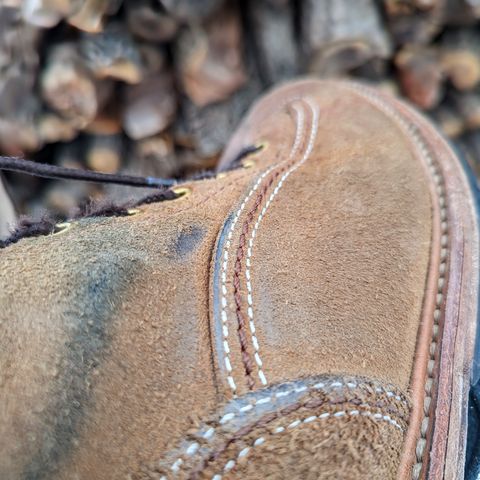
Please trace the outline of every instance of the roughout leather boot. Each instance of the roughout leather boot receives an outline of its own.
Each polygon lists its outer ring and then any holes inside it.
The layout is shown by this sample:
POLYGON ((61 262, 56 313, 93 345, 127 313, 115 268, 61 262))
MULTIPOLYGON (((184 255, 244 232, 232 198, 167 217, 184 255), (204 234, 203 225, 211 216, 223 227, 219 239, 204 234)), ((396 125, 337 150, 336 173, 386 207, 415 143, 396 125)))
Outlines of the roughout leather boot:
POLYGON ((473 197, 466 176, 451 149, 427 121, 401 102, 354 83, 304 80, 281 87, 258 102, 233 137, 218 167, 225 170, 243 152, 243 167, 219 173, 215 178, 182 184, 171 201, 146 204, 124 217, 79 219, 52 235, 24 238, 0 251, 0 412, 0 478, 5 479, 371 479, 462 479, 466 449, 467 404, 476 327, 478 287, 478 229, 473 197))

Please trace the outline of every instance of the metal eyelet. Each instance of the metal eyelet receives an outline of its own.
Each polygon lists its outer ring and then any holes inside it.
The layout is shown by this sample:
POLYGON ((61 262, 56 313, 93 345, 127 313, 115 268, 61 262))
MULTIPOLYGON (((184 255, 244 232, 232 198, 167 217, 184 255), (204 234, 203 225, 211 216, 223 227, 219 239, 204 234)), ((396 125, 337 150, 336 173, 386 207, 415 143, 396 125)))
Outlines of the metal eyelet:
POLYGON ((247 157, 242 163, 242 167, 245 168, 251 168, 255 166, 256 164, 254 157, 267 148, 268 144, 265 140, 255 145, 255 151, 251 153, 249 153, 247 157))
POLYGON ((142 213, 142 210, 135 208, 131 208, 127 209, 127 215, 129 216, 133 216, 142 213))
POLYGON ((53 235, 57 235, 61 234, 65 232, 71 228, 72 224, 71 222, 62 222, 55 225, 54 230, 52 233, 53 235))
POLYGON ((189 196, 192 191, 190 188, 186 187, 173 187, 171 190, 177 195, 175 199, 178 199, 183 198, 189 196))

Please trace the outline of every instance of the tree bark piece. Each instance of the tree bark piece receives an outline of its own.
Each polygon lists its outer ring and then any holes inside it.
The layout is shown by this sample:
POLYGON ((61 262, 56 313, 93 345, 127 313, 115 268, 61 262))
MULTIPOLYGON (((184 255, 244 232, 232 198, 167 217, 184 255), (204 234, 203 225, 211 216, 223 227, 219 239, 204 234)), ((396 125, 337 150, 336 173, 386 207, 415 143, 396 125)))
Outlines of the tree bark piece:
POLYGON ((196 105, 201 107, 225 99, 242 86, 247 81, 242 58, 242 43, 241 32, 238 15, 233 10, 224 10, 206 23, 204 29, 198 25, 183 29, 177 40, 176 47, 177 68, 185 93, 196 105))
POLYGON ((386 58, 390 55, 391 47, 386 31, 381 26, 379 13, 373 0, 359 0, 353 3, 347 0, 304 0, 301 21, 305 52, 310 61, 309 72, 331 76, 357 67, 374 57, 386 58))

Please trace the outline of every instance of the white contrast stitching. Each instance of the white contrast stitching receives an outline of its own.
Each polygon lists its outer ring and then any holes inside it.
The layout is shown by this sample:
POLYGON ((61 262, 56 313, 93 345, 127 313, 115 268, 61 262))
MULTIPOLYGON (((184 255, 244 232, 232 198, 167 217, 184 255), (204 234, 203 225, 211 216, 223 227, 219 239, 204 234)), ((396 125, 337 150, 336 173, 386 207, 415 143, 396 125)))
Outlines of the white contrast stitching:
MULTIPOLYGON (((277 427, 271 434, 272 436, 295 428, 300 425, 310 423, 317 420, 322 420, 328 418, 341 418, 347 416, 355 417, 356 416, 364 416, 372 419, 375 421, 383 421, 388 423, 403 432, 404 428, 388 415, 384 415, 379 412, 354 410, 344 411, 346 410, 333 413, 327 412, 316 415, 312 415, 303 419, 298 419, 292 422, 285 427, 277 427)), ((255 439, 250 447, 245 447, 240 451, 235 459, 229 459, 223 468, 224 472, 232 470, 240 459, 246 456, 252 449, 265 443, 266 441, 264 437, 260 437, 255 439)), ((212 477, 212 480, 221 480, 223 475, 217 474, 212 477)))
MULTIPOLYGON (((230 358, 230 347, 228 341, 229 332, 228 325, 228 321, 227 306, 228 308, 226 282, 230 248, 234 230, 241 214, 250 198, 260 185, 262 180, 275 168, 278 167, 278 164, 274 164, 267 169, 259 178, 247 195, 237 211, 231 224, 227 236, 227 240, 224 249, 221 276, 221 309, 222 331, 224 351, 224 363, 227 370, 227 382, 235 396, 237 387, 232 374, 233 371, 230 358)), ((285 161, 290 160, 293 155, 294 149, 297 149, 303 133, 303 117, 301 122, 296 121, 296 131, 294 143, 288 157, 285 161)))
MULTIPOLYGON (((258 369, 258 375, 260 380, 263 385, 267 385, 268 382, 263 370, 263 363, 260 357, 258 337, 255 335, 256 330, 254 321, 253 304, 253 295, 251 281, 251 274, 250 270, 252 261, 251 260, 254 240, 261 222, 274 198, 278 193, 288 176, 304 164, 311 154, 316 137, 318 126, 318 109, 312 105, 308 99, 304 100, 309 106, 313 114, 313 121, 310 134, 309 142, 302 158, 299 162, 295 164, 283 174, 260 213, 253 228, 247 246, 246 269, 245 273, 246 277, 247 294, 249 325, 252 338, 252 343, 255 351, 254 356, 258 369)), ((294 144, 289 158, 294 156, 299 146, 299 141, 294 144)), ((294 104, 294 107, 303 125, 303 111, 299 111, 294 104)))
MULTIPOLYGON (((327 386, 335 388, 346 387, 350 389, 362 388, 355 382, 347 382, 335 381, 329 384, 319 382, 310 387, 305 385, 293 388, 289 390, 277 392, 271 395, 258 399, 255 403, 251 403, 239 408, 239 412, 242 413, 249 411, 259 405, 270 403, 276 398, 282 398, 290 395, 294 393, 310 392, 316 390, 323 389, 327 386)), ((402 403, 408 408, 409 406, 408 402, 399 395, 383 387, 375 387, 375 391, 386 395, 390 398, 394 398, 398 401, 402 403)), ((219 422, 223 427, 235 419, 239 414, 231 412, 222 416, 219 422)), ((216 428, 210 427, 202 436, 205 440, 210 441, 216 433, 216 428)), ((194 442, 187 447, 186 454, 191 456, 198 451, 198 444, 194 442), (193 451, 193 453, 188 453, 193 451)), ((171 470, 177 472, 181 463, 176 463, 181 460, 180 456, 172 465, 171 470), (173 469, 175 465, 177 468, 173 469)), ((304 423, 308 423, 316 419, 316 415, 305 418, 304 423)), ((331 414, 326 413, 319 415, 319 418, 327 418, 331 414)), ((358 414, 358 410, 351 410, 349 414, 354 415, 358 414)), ((277 427, 278 433, 286 429, 283 427, 277 427)))
POLYGON ((230 347, 228 341, 229 334, 227 308, 228 304, 226 296, 227 292, 226 283, 226 274, 228 266, 229 252, 234 229, 238 220, 248 201, 253 194, 258 188, 263 179, 276 165, 272 165, 261 175, 242 203, 239 209, 238 209, 232 222, 227 236, 227 240, 224 248, 221 276, 221 290, 222 294, 221 301, 221 309, 222 331, 224 351, 224 363, 227 370, 227 381, 233 393, 236 394, 236 385, 232 375, 232 368, 230 358, 230 347))
POLYGON ((420 432, 415 451, 417 463, 412 467, 412 480, 418 480, 423 466, 423 457, 426 444, 426 436, 428 429, 430 420, 429 409, 432 397, 433 373, 435 362, 435 351, 438 339, 439 321, 441 314, 443 298, 443 289, 445 284, 446 268, 448 249, 448 234, 447 211, 444 186, 442 173, 435 163, 429 148, 419 133, 416 128, 412 127, 402 116, 398 114, 387 104, 374 94, 361 87, 354 87, 356 91, 365 98, 373 103, 381 110, 395 120, 408 132, 424 158, 425 158, 436 186, 436 191, 439 196, 438 200, 440 208, 441 230, 441 246, 439 276, 437 287, 438 291, 435 305, 433 329, 429 352, 429 362, 426 382, 425 383, 424 415, 420 432))

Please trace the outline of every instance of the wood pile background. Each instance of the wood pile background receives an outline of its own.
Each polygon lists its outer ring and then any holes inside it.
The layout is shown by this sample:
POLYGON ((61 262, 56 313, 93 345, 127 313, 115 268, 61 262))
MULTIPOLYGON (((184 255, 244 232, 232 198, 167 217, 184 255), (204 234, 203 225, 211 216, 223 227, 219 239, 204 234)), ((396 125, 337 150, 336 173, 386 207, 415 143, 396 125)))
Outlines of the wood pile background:
MULTIPOLYGON (((475 162, 480 156, 480 0, 465 0, 89 0, 0 0, 0 153, 61 165, 107 172, 121 172, 177 178, 213 166, 239 120, 254 99, 272 85, 305 73, 321 77, 358 77, 402 95, 433 118, 442 130, 475 162)), ((99 185, 77 182, 47 181, 10 173, 6 182, 18 212, 32 213, 43 207, 65 214, 88 198, 107 194, 125 198, 136 193, 126 188, 107 189, 99 185)))

